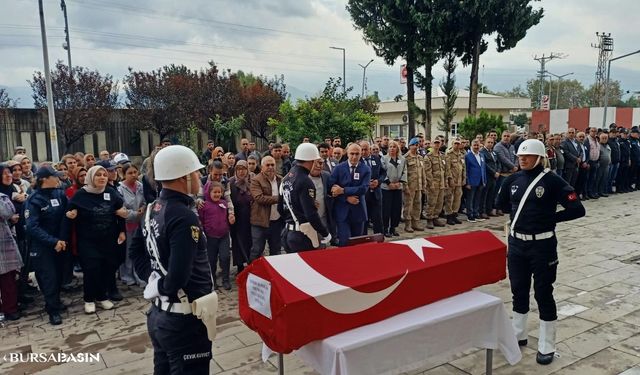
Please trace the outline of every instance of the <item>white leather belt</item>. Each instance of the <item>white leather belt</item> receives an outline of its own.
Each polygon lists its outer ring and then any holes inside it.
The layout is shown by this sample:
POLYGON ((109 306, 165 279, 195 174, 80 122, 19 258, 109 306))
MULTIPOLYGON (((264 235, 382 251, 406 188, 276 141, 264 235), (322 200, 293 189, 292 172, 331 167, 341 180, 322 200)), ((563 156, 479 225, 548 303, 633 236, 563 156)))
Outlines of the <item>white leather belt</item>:
POLYGON ((299 229, 298 227, 297 229, 295 224, 287 224, 287 229, 290 231, 299 231, 299 229))
POLYGON ((160 298, 156 298, 153 303, 158 308, 163 311, 174 313, 185 314, 191 314, 192 312, 191 303, 179 303, 163 302, 160 298))
POLYGON ((525 241, 529 241, 542 240, 551 238, 555 236, 555 232, 553 231, 548 231, 550 232, 546 232, 535 234, 524 234, 516 232, 513 233, 513 237, 525 241))

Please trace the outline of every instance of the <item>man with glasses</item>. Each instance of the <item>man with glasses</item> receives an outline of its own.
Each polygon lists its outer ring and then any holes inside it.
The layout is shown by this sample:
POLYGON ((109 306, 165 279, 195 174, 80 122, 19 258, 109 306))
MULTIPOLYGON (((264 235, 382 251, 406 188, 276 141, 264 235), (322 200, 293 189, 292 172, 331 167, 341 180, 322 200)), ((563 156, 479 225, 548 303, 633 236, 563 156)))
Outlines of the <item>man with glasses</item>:
POLYGON ((338 246, 347 246, 349 238, 359 236, 365 234, 365 224, 367 221, 367 212, 365 200, 365 195, 370 187, 371 169, 361 161, 361 148, 357 143, 352 143, 347 150, 348 161, 335 167, 327 184, 331 187, 331 195, 335 198, 334 205, 333 215, 337 226, 338 246))
POLYGON ((578 174, 578 169, 583 159, 582 148, 576 138, 576 130, 573 128, 568 128, 566 135, 566 139, 560 144, 560 148, 563 152, 565 160, 563 175, 563 177, 572 187, 576 188, 576 182, 578 174))

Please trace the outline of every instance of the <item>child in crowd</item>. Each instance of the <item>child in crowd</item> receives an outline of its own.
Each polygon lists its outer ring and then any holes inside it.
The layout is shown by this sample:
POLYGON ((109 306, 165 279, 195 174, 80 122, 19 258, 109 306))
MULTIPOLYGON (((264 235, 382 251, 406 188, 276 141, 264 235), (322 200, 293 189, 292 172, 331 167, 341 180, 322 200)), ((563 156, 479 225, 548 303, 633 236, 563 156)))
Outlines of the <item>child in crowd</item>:
POLYGON ((198 212, 207 240, 207 250, 211 269, 214 280, 214 288, 218 288, 216 275, 218 259, 222 270, 222 286, 227 290, 231 290, 230 277, 230 223, 227 214, 227 203, 223 197, 223 187, 221 183, 215 181, 211 181, 205 185, 205 204, 198 212))

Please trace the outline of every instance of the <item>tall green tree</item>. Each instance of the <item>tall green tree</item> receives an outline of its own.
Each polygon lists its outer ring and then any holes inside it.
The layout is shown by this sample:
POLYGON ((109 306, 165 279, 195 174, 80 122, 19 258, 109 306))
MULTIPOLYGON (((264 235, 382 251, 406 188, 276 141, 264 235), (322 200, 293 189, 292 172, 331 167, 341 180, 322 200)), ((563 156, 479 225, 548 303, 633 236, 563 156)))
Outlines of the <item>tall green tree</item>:
MULTIPOLYGON (((561 80, 545 81, 543 85, 543 93, 550 96, 550 109, 556 109, 556 99, 558 99, 558 109, 562 109, 588 107, 590 103, 588 94, 581 82, 572 78, 571 80, 561 80)), ((527 88, 527 96, 531 98, 538 98, 540 90, 539 80, 535 77, 527 81, 526 90, 527 88)))
POLYGON ((543 15, 543 9, 533 9, 531 4, 541 0, 500 0, 462 1, 450 0, 452 20, 460 19, 458 31, 450 27, 451 32, 455 33, 456 42, 453 47, 465 66, 471 65, 470 81, 469 114, 475 115, 477 110, 478 80, 478 75, 480 63, 480 55, 487 50, 488 44, 484 38, 495 33, 495 39, 498 52, 502 52, 516 46, 519 41, 523 39, 530 28, 539 23, 543 15))
POLYGON ((17 100, 11 98, 5 88, 0 88, 0 109, 4 109, 13 108, 17 106, 17 100))
POLYGON ((501 115, 492 115, 482 110, 478 116, 468 115, 463 121, 458 124, 458 133, 466 139, 473 139, 478 134, 486 134, 489 130, 494 129, 500 134, 506 129, 506 126, 501 115))
MULTIPOLYGON (((608 106, 613 107, 618 106, 623 103, 622 100, 622 96, 623 92, 621 88, 621 84, 619 80, 614 80, 609 82, 608 99, 608 106)), ((590 107, 597 107, 602 105, 604 101, 600 102, 600 97, 598 91, 597 93, 595 82, 587 89, 586 93, 589 103, 590 107)), ((604 96, 604 84, 602 90, 604 96)))
POLYGON ((445 132, 445 138, 447 141, 451 128, 451 123, 457 112, 455 105, 457 99, 458 93, 456 86, 455 70, 457 66, 455 54, 449 53, 447 56, 443 65, 446 73, 446 78, 440 83, 440 87, 444 94, 443 101, 443 113, 440 118, 440 122, 438 128, 441 131, 445 132))

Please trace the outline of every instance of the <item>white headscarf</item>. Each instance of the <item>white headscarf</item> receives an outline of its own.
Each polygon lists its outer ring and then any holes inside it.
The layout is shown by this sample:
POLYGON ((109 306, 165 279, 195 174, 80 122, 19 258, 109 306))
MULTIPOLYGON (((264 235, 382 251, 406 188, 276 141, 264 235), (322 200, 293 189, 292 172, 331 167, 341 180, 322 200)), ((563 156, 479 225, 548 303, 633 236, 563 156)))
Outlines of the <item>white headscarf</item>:
POLYGON ((85 180, 86 185, 81 188, 85 190, 90 193, 97 194, 103 193, 106 187, 99 188, 95 186, 94 179, 95 175, 99 170, 103 170, 107 172, 105 168, 101 166, 93 166, 88 170, 86 175, 85 180))

